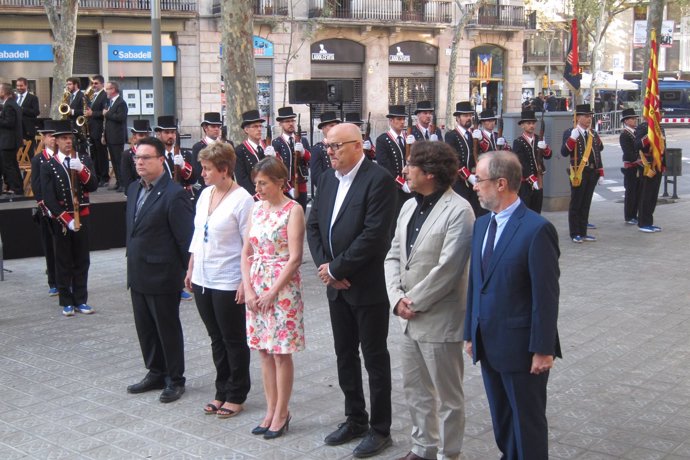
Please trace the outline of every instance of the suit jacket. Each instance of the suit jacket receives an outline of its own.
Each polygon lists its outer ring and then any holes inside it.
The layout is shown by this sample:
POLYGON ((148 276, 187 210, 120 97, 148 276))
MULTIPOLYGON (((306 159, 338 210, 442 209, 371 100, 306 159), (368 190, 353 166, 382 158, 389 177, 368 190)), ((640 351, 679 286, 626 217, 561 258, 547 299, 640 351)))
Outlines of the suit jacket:
POLYGON ((69 104, 70 109, 75 112, 69 116, 73 122, 77 119, 76 118, 84 114, 83 111, 83 97, 84 97, 83 93, 80 89, 75 95, 74 99, 69 104))
MULTIPOLYGON (((446 131, 445 138, 445 142, 451 146, 457 153, 459 161, 459 167, 461 168, 465 167, 468 171, 473 171, 476 167, 472 151, 473 147, 473 142, 471 138, 463 137, 457 129, 446 131)), ((471 133, 469 129, 466 132, 471 133)))
MULTIPOLYGON (((522 166, 522 176, 524 180, 533 175, 538 175, 538 166, 542 174, 547 171, 543 160, 550 158, 552 153, 550 148, 542 149, 538 149, 537 145, 539 141, 538 135, 534 136, 531 143, 525 136, 521 135, 513 141, 513 151, 518 157, 522 166), (541 151, 541 156, 537 155, 541 151)), ((539 184, 541 188, 544 184, 539 184)))
POLYGON ((556 229, 549 221, 520 203, 508 221, 496 245, 486 273, 482 274, 482 246, 492 214, 487 214, 477 219, 474 227, 465 324, 464 339, 473 343, 473 363, 485 356, 497 372, 529 372, 533 353, 562 357, 557 329, 559 295, 559 270, 558 259, 560 254, 556 229), (481 341, 477 341, 477 334, 481 329, 481 341))
POLYGON ((263 150, 263 146, 260 146, 262 150, 261 152, 256 151, 255 152, 247 140, 237 146, 235 150, 237 160, 235 170, 235 175, 237 183, 250 193, 253 197, 256 193, 255 186, 252 179, 252 169, 259 161, 265 157, 263 150))
POLYGON ((140 293, 150 295, 179 293, 182 289, 189 258, 189 247, 193 232, 194 209, 188 194, 182 187, 171 180, 168 174, 164 173, 151 191, 135 219, 136 204, 141 186, 139 182, 134 182, 129 185, 127 192, 126 225, 127 286, 140 293))
POLYGON ((330 158, 327 153, 327 150, 323 142, 319 142, 311 149, 312 156, 310 162, 310 171, 312 184, 317 186, 320 175, 331 168, 330 158))
POLYGON ((112 145, 124 145, 127 141, 127 120, 128 108, 126 103, 123 99, 121 95, 111 105, 109 110, 105 116, 105 132, 107 144, 112 145))
POLYGON ((22 111, 12 97, 8 98, 0 111, 0 150, 16 150, 23 145, 22 111))
POLYGON ((308 241, 312 257, 317 267, 325 263, 329 263, 330 272, 338 280, 345 278, 351 282, 350 289, 338 291, 330 286, 326 289, 329 300, 335 300, 339 291, 345 301, 352 305, 370 305, 388 301, 386 292, 383 262, 390 246, 391 228, 396 210, 395 184, 391 176, 381 167, 364 159, 351 185, 331 229, 331 219, 339 182, 335 175, 335 170, 326 171, 321 176, 309 216, 307 225, 308 241))
MULTIPOLYGON (((414 136, 416 140, 426 140, 423 135, 417 124, 415 124, 412 129, 412 133, 414 136)), ((437 134, 438 140, 442 140, 443 138, 440 128, 436 127, 435 131, 436 136, 437 134)), ((429 134, 430 136, 435 133, 430 132, 429 134)))
MULTIPOLYGON (((578 166, 573 163, 575 158, 574 153, 576 152, 578 165, 582 160, 586 146, 586 141, 584 136, 580 134, 576 140, 573 140, 570 136, 573 129, 566 129, 563 134, 563 141, 561 149, 562 156, 566 157, 570 157, 570 164, 573 166, 578 166)), ((587 166, 599 170, 603 174, 603 166, 601 154, 604 146, 597 132, 593 130, 588 131, 594 136, 592 143, 592 150, 588 160, 587 166)))
MULTIPOLYGON (((405 165, 405 149, 401 150, 396 139, 391 139, 387 130, 386 132, 378 136, 376 140, 375 157, 378 164, 387 170, 394 178, 402 175, 402 170, 405 165)), ((403 144, 405 145, 405 136, 404 132, 400 134, 403 139, 403 144)))
POLYGON ((23 130, 25 139, 32 140, 36 137, 36 121, 40 113, 39 101, 37 97, 27 91, 21 105, 23 130))
POLYGON ((624 128, 620 134, 619 141, 623 154, 622 159, 624 163, 634 163, 639 160, 638 152, 635 148, 635 134, 624 128))
POLYGON ((104 129, 104 118, 102 113, 105 108, 108 101, 105 90, 101 90, 92 102, 90 106, 93 113, 88 122, 90 137, 92 140, 99 143, 104 129))
POLYGON ((408 257, 406 245, 408 234, 408 225, 414 214, 417 204, 417 200, 408 200, 401 210, 391 247, 385 260, 385 273, 389 300, 392 312, 401 298, 406 297, 412 300, 411 310, 421 313, 410 321, 400 318, 402 329, 411 339, 424 342, 461 342, 463 338, 468 269, 474 219, 474 213, 469 203, 449 188, 434 206, 422 226, 408 257))
POLYGON ((301 136, 300 141, 305 149, 298 164, 297 180, 298 184, 293 184, 292 181, 294 165, 294 153, 282 135, 272 139, 272 145, 276 153, 276 156, 281 159, 288 169, 289 175, 288 176, 291 186, 298 189, 300 193, 307 193, 307 180, 309 173, 309 163, 311 159, 310 145, 306 136, 301 136))

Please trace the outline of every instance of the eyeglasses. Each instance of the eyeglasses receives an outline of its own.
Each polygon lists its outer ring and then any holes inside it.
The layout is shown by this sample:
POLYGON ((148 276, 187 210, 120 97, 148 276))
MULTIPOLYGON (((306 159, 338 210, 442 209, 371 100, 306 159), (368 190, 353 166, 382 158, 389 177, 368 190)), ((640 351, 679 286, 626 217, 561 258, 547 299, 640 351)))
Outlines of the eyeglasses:
POLYGON ((144 161, 151 160, 149 159, 157 158, 157 156, 153 155, 134 155, 133 158, 134 161, 140 161, 138 160, 144 161))
POLYGON ((357 140, 352 140, 343 142, 335 143, 328 143, 324 146, 328 149, 330 149, 335 152, 341 149, 343 145, 351 143, 358 142, 357 140))
POLYGON ((500 177, 496 177, 490 178, 481 179, 480 177, 476 176, 476 184, 487 181, 494 181, 500 179, 500 177))

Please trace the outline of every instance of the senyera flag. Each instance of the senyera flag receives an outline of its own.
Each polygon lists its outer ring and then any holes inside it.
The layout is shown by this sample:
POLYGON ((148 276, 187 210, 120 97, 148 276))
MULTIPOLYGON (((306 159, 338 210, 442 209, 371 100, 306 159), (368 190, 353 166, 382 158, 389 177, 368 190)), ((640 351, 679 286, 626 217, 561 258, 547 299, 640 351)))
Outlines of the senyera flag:
POLYGON ((564 73, 564 77, 567 82, 575 91, 579 91, 581 86, 581 80, 582 76, 580 72, 578 52, 578 37, 577 20, 573 19, 571 23, 571 37, 568 51, 566 58, 564 73))
POLYGON ((653 27, 651 30, 651 43, 649 69, 644 101, 643 116, 646 120, 648 124, 648 139, 650 143, 650 149, 652 156, 652 166, 659 173, 662 169, 661 157, 665 149, 664 140, 661 131, 660 124, 661 120, 658 77, 658 45, 656 37, 656 31, 653 27))

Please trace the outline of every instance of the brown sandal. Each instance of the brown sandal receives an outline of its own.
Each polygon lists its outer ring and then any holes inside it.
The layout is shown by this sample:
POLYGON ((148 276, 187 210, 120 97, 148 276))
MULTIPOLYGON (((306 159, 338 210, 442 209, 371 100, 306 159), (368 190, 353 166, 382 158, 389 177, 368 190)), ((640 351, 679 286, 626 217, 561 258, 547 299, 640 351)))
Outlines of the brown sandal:
MULTIPOLYGON (((215 415, 219 411, 219 407, 218 407, 212 403, 207 403, 203 410, 205 414, 208 415, 215 415)), ((221 405, 223 404, 222 402, 221 405)))
POLYGON ((243 411, 243 409, 241 405, 238 410, 233 410, 229 408, 222 407, 218 408, 217 412, 216 413, 218 418, 220 419, 224 419, 233 417, 237 415, 243 411))

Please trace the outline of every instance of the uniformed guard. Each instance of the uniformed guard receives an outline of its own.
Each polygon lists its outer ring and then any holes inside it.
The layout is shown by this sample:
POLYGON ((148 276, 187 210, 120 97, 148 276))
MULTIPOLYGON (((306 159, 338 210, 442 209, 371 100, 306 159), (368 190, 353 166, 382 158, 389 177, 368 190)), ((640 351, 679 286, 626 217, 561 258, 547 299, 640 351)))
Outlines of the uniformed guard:
MULTIPOLYGON (((369 116, 363 134, 362 132, 363 146, 363 150, 367 159, 375 161, 375 148, 372 142, 371 137, 371 129, 370 116, 369 116)), ((358 112, 350 112, 345 114, 345 118, 344 122, 354 124, 361 128, 365 123, 358 112)))
POLYGON ((475 171, 477 159, 474 154, 473 148, 472 125, 472 119, 475 112, 471 102, 469 101, 464 101, 456 103, 456 109, 453 115, 456 119, 456 128, 452 130, 447 131, 445 135, 445 141, 458 153, 459 163, 458 178, 453 186, 454 191, 459 194, 471 204, 477 218, 487 212, 487 211, 481 207, 476 192, 472 189, 476 181, 475 171))
POLYGON ((594 191, 597 183, 603 184, 604 172, 601 154, 604 146, 597 132, 591 129, 593 114, 588 104, 578 104, 575 111, 576 128, 564 130, 561 154, 570 159, 569 178, 571 185, 571 197, 568 216, 570 236, 574 243, 591 242, 596 241, 596 237, 587 234, 589 213, 594 191))
POLYGON ((473 131, 473 139, 476 138, 479 142, 478 146, 481 153, 499 150, 511 150, 504 138, 494 131, 498 118, 492 109, 488 108, 481 112, 478 119, 480 128, 473 131))
POLYGON ((419 101, 416 106, 414 113, 417 119, 415 125, 413 126, 412 133, 416 140, 426 140, 437 141, 442 138, 441 130, 437 126, 433 126, 433 118, 435 110, 430 101, 419 101), (434 130, 434 132, 430 132, 432 126, 434 130))
POLYGON ((205 189, 205 184, 201 176, 201 165, 197 158, 200 151, 210 144, 219 140, 221 135, 222 122, 220 113, 216 112, 210 112, 204 114, 201 126, 204 134, 203 138, 192 146, 192 164, 194 172, 194 175, 197 179, 197 184, 194 186, 197 196, 204 187, 205 189))
POLYGON ((642 163, 635 145, 635 130, 638 124, 638 116, 633 108, 623 109, 621 116, 621 120, 623 125, 623 129, 620 134, 619 141, 623 154, 622 158, 623 162, 623 167, 620 171, 623 173, 625 193, 624 198, 624 219, 627 225, 638 225, 638 206, 640 191, 640 167, 642 163))
POLYGON ((37 207, 35 216, 40 228, 41 243, 46 261, 46 270, 49 288, 48 296, 57 296, 59 292, 57 288, 55 270, 55 255, 51 225, 52 215, 45 205, 41 188, 41 166, 52 158, 55 148, 55 140, 53 135, 55 131, 54 120, 44 120, 42 128, 36 131, 42 135, 42 144, 44 147, 42 151, 36 153, 31 160, 31 185, 34 197, 37 203, 37 207))
POLYGON ((73 131, 70 120, 54 121, 55 136, 57 151, 49 160, 42 164, 40 172, 40 188, 44 204, 53 219, 51 223, 56 264, 56 282, 59 293, 59 303, 65 316, 73 316, 75 311, 87 314, 93 313, 93 308, 87 304, 88 296, 87 284, 90 261, 89 252, 88 223, 89 209, 89 193, 98 189, 98 180, 92 172, 92 163, 88 156, 79 154, 69 159, 69 154, 74 151, 73 131), (75 181, 70 176, 70 170, 75 172, 75 181), (79 216, 79 226, 75 215, 79 216), (76 194, 77 203, 73 200, 76 194))
POLYGON ((145 120, 134 120, 131 130, 132 135, 130 139, 130 148, 123 152, 121 167, 121 172, 125 194, 130 183, 140 179, 136 170, 136 166, 134 157, 136 153, 136 147, 139 141, 144 138, 150 136, 151 132, 149 121, 144 119, 145 120))
POLYGON ((324 141, 327 141, 327 136, 330 129, 341 122, 341 121, 332 110, 331 111, 321 113, 320 122, 317 127, 322 131, 323 136, 323 140, 315 144, 311 150, 312 156, 310 163, 311 181, 313 190, 317 187, 319 178, 322 173, 323 172, 331 168, 331 164, 324 141))
POLYGON ((309 173, 309 164, 311 156, 308 139, 297 130, 296 121, 297 116, 293 111, 292 107, 288 106, 278 109, 278 115, 276 118, 282 130, 282 134, 278 137, 272 140, 272 144, 278 157, 282 160, 287 167, 289 174, 290 195, 306 210, 307 198, 307 184, 309 173), (297 162, 294 161, 297 155, 297 162), (297 168, 295 168, 295 163, 297 163, 297 168))
POLYGON ((522 181, 519 192, 519 196, 526 206, 536 212, 541 213, 543 202, 543 176, 546 171, 544 160, 551 157, 552 151, 546 143, 535 134, 535 129, 537 120, 532 110, 523 110, 521 114, 521 119, 517 122, 524 132, 514 140, 512 150, 518 157, 522 165, 522 181))
POLYGON ((252 176, 252 171, 254 166, 267 155, 271 156, 275 156, 275 152, 272 146, 267 146, 262 139, 262 129, 264 121, 258 110, 250 110, 242 114, 242 122, 241 126, 247 136, 246 140, 237 146, 235 150, 237 160, 235 168, 235 178, 238 184, 247 190, 252 196, 256 195, 255 187, 252 176))
POLYGON ((404 130, 407 115, 405 106, 401 105, 390 105, 389 112, 386 116, 389 123, 389 130, 377 137, 376 144, 376 160, 378 164, 388 170, 394 178, 398 186, 398 194, 396 218, 405 201, 411 197, 411 193, 403 176, 403 170, 406 164, 406 145, 409 143, 414 143, 415 139, 411 132, 408 136, 404 130))
MULTIPOLYGON (((642 164, 640 167, 640 184, 639 182, 640 192, 638 206, 638 227, 639 231, 647 233, 653 233, 660 232, 662 228, 654 224, 653 216, 656 206, 661 183, 662 173, 665 169, 665 147, 661 153, 661 167, 654 166, 654 161, 651 149, 651 143, 648 137, 648 124, 646 120, 636 127, 636 135, 635 148, 639 153, 639 159, 642 164)), ((665 131, 661 127, 661 132, 665 146, 665 131)), ((663 108, 659 106, 659 112, 663 108)))
POLYGON ((178 130, 173 116, 158 116, 157 125, 154 129, 158 137, 163 143, 165 147, 165 157, 166 161, 164 166, 170 177, 179 182, 190 194, 190 198, 194 198, 193 186, 196 182, 196 177, 194 173, 192 164, 193 160, 191 151, 179 148, 179 153, 175 154, 176 146, 176 141, 178 137, 178 130), (179 168, 179 174, 175 173, 176 168, 179 168))

